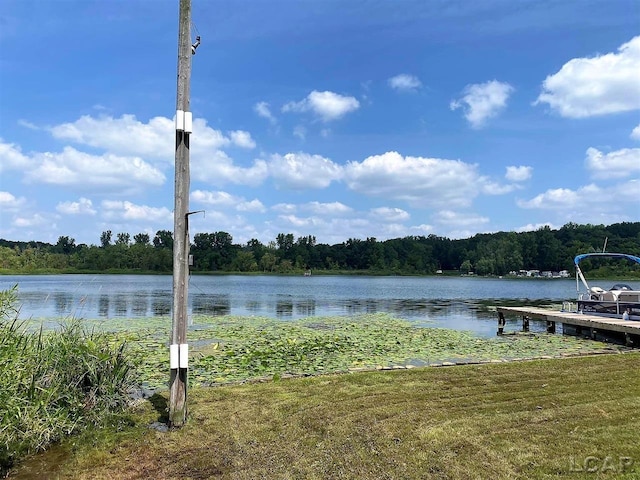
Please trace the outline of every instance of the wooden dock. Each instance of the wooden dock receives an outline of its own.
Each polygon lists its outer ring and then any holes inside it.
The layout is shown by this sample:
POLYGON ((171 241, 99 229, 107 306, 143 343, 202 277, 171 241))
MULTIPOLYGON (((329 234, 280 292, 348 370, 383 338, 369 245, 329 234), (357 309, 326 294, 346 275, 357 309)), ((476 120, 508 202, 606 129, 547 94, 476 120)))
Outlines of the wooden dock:
POLYGON ((541 308, 522 306, 524 307, 497 307, 498 315, 498 334, 504 334, 505 315, 519 315, 522 319, 523 331, 529 331, 529 320, 546 321, 546 331, 554 334, 556 330, 556 323, 562 324, 564 333, 575 332, 575 335, 587 336, 593 339, 607 338, 618 339, 628 346, 640 347, 640 322, 611 318, 568 311, 553 310, 541 308))

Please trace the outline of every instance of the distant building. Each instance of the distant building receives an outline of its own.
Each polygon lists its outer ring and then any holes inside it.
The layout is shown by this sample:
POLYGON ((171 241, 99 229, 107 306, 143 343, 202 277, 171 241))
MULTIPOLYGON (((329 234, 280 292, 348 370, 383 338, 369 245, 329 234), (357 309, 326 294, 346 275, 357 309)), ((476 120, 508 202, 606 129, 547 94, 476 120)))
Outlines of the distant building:
POLYGON ((548 271, 544 271, 540 272, 539 270, 532 269, 534 270, 519 270, 518 272, 514 271, 509 272, 509 276, 510 275, 521 277, 528 277, 559 278, 568 278, 571 276, 567 270, 563 270, 559 272, 548 271))

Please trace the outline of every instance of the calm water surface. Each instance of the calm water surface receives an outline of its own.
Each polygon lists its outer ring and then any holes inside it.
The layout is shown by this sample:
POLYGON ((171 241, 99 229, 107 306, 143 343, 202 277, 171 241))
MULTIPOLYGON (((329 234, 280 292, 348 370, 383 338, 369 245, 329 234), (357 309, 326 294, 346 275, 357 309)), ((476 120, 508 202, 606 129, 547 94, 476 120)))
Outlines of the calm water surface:
MULTIPOLYGON (((495 335, 497 314, 489 307, 497 305, 531 305, 576 300, 575 279, 494 279, 462 277, 262 276, 230 276, 192 276, 189 285, 189 316, 212 315, 264 316, 286 320, 312 316, 345 315, 384 312, 425 325, 470 330, 482 335, 495 335)), ((7 289, 17 284, 22 318, 57 320, 70 317, 89 319, 99 319, 171 316, 172 276, 120 275, 55 275, 33 276, 0 276, 0 289, 7 289)))

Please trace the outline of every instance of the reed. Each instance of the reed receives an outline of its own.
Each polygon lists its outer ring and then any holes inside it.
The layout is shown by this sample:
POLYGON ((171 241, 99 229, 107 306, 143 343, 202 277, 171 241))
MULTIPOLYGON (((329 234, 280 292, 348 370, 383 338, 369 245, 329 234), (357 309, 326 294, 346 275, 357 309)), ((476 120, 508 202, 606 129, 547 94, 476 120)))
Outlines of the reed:
POLYGON ((82 430, 91 425, 98 425, 125 410, 129 402, 129 392, 134 382, 134 370, 126 355, 126 343, 112 343, 104 334, 84 330, 78 320, 72 319, 62 324, 59 330, 29 332, 18 318, 16 287, 8 291, 0 292, 0 478, 15 461, 28 454, 40 451, 65 436, 82 430))

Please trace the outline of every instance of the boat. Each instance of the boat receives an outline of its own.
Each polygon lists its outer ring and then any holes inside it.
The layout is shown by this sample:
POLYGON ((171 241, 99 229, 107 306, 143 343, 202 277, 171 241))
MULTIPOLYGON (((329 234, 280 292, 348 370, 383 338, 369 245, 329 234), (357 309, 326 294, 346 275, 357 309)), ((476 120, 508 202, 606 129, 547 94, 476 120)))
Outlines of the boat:
POLYGON ((590 286, 585 277, 579 265, 581 261, 591 258, 610 258, 625 259, 640 264, 640 257, 628 254, 603 252, 601 253, 590 253, 577 255, 574 259, 576 270, 576 284, 578 292, 577 308, 579 312, 587 314, 629 320, 640 321, 640 290, 635 290, 630 285, 623 283, 616 283, 608 289, 597 286, 590 286), (580 282, 585 289, 581 290, 580 282))

